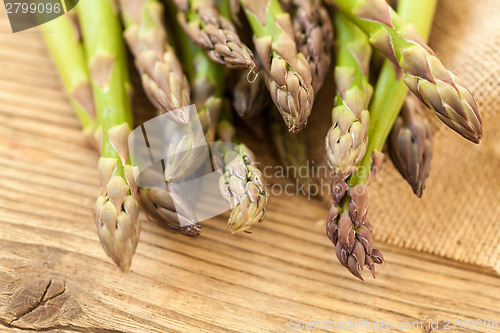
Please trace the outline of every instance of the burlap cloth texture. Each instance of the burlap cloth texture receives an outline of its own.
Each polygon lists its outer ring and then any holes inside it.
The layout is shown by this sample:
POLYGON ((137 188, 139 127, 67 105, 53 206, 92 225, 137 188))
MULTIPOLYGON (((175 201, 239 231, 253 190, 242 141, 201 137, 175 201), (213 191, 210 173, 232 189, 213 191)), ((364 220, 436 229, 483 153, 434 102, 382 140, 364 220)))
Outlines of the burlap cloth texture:
MULTIPOLYGON (((409 186, 397 172, 386 154, 383 168, 378 177, 369 184, 369 216, 374 228, 376 242, 383 242, 493 269, 500 273, 500 74, 500 0, 439 0, 431 37, 430 44, 445 66, 462 79, 476 98, 484 122, 484 137, 480 145, 470 143, 442 124, 432 113, 428 113, 434 130, 434 152, 430 175, 422 199, 415 197, 409 186)), ((317 96, 316 105, 304 134, 308 137, 309 158, 317 164, 325 163, 323 140, 329 126, 333 87, 327 84, 317 96)))

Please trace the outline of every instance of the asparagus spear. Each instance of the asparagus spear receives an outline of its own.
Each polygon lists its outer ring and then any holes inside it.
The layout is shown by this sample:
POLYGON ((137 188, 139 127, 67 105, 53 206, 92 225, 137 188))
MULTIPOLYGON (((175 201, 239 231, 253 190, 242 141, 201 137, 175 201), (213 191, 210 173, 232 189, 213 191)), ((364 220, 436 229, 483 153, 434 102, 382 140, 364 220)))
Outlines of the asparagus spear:
POLYGON ((125 50, 122 39, 120 23, 112 2, 105 0, 88 0, 81 3, 78 7, 78 13, 91 80, 97 116, 97 130, 100 136, 101 150, 101 157, 98 164, 98 171, 101 184, 101 194, 98 198, 94 207, 94 216, 101 242, 106 252, 123 271, 128 271, 139 239, 140 227, 138 216, 138 205, 135 198, 136 188, 132 167, 129 162, 128 139, 132 124, 132 116, 129 98, 125 83, 129 81, 125 50))
MULTIPOLYGON (((224 87, 219 87, 216 82, 211 76, 223 75, 223 66, 207 66, 206 63, 212 63, 204 57, 202 52, 192 44, 185 32, 177 24, 174 28, 180 50, 181 57, 186 60, 182 63, 190 83, 191 99, 197 110, 197 120, 200 124, 202 133, 194 121, 172 130, 169 136, 169 157, 165 162, 165 178, 167 182, 179 180, 188 176, 198 169, 208 158, 208 149, 196 149, 206 146, 207 142, 213 142, 215 135, 215 125, 212 120, 217 119, 222 103, 220 96, 224 87)), ((171 13, 175 15, 176 9, 171 7, 171 13)))
POLYGON ((71 11, 66 15, 50 21, 43 25, 42 33, 46 44, 50 52, 52 58, 57 68, 70 101, 79 118, 83 128, 83 132, 88 141, 94 146, 97 144, 94 137, 95 123, 96 117, 90 77, 81 40, 81 35, 75 12, 71 11))
MULTIPOLYGON (((254 224, 264 220, 268 197, 264 187, 262 174, 259 169, 255 166, 253 154, 245 145, 220 145, 211 148, 220 148, 219 154, 214 157, 215 163, 224 171, 220 179, 220 187, 221 191, 231 206, 231 214, 228 221, 228 226, 232 233, 240 231, 247 231, 254 224)), ((198 99, 202 108, 209 101, 218 100, 217 112, 210 115, 211 127, 215 127, 220 141, 228 143, 236 143, 235 130, 232 126, 229 116, 223 102, 224 72, 216 63, 211 62, 204 52, 198 48, 188 45, 187 41, 183 38, 182 49, 184 54, 188 54, 193 61, 193 66, 188 71, 191 75, 191 80, 197 89, 193 88, 194 93, 199 90, 198 99)), ((222 13, 227 17, 228 2, 223 0, 220 5, 222 13)), ((214 141, 212 136, 208 142, 214 141)))
POLYGON ((334 14, 334 22, 338 40, 337 61, 335 69, 335 80, 337 92, 334 109, 332 111, 332 126, 329 130, 325 140, 327 160, 330 166, 339 178, 345 179, 356 170, 356 166, 362 159, 366 151, 368 130, 370 117, 368 107, 373 90, 368 80, 369 66, 371 55, 371 48, 365 34, 351 22, 338 13, 334 14))
POLYGON ((209 57, 215 62, 226 65, 229 68, 253 69, 256 67, 252 51, 245 45, 241 41, 233 24, 226 18, 222 17, 219 13, 215 4, 214 0, 173 0, 179 10, 177 17, 179 22, 185 31, 194 42, 200 47, 206 50, 209 57))
MULTIPOLYGON (((132 0, 120 0, 122 18, 125 26, 124 37, 135 58, 135 64, 141 76, 143 88, 153 105, 162 113, 179 109, 190 105, 190 97, 189 84, 183 72, 174 50, 169 44, 164 22, 164 6, 159 0, 152 0, 137 1, 132 0)), ((187 108, 171 114, 176 121, 185 125, 189 120, 189 114, 187 108)))
MULTIPOLYGON (((97 144, 96 140, 100 141, 100 129, 96 130, 94 101, 90 77, 82 44, 80 31, 75 14, 71 12, 63 16, 44 24, 43 35, 52 57, 58 69, 66 90, 82 124, 86 136, 93 144, 97 144)), ((100 239, 106 251, 123 270, 127 270, 130 263, 130 258, 133 253, 130 248, 135 248, 136 242, 140 228, 138 224, 136 203, 133 198, 127 197, 124 201, 127 216, 121 213, 114 223, 111 219, 106 219, 107 224, 103 226, 98 225, 100 239)), ((127 173, 130 177, 130 166, 126 166, 127 173)), ((108 204, 107 209, 114 211, 108 204)))
POLYGON ((303 53, 307 60, 310 66, 312 75, 312 84, 316 94, 323 84, 325 77, 328 72, 331 62, 332 48, 334 40, 332 23, 328 12, 322 4, 320 0, 293 0, 291 1, 285 0, 286 5, 282 7, 291 6, 286 10, 292 13, 292 18, 296 41, 299 51, 303 53))
POLYGON ((217 63, 214 63, 208 55, 202 52, 201 48, 193 44, 188 35, 177 24, 176 29, 176 35, 178 43, 180 47, 180 53, 185 60, 183 64, 190 83, 191 91, 191 98, 196 107, 198 117, 205 135, 205 140, 209 143, 215 140, 217 121, 222 110, 224 88, 223 79, 225 74, 224 67, 217 63))
POLYGON ((404 74, 403 80, 414 94, 432 110, 447 125, 465 138, 475 143, 479 143, 482 136, 482 124, 475 100, 470 93, 456 76, 445 68, 429 47, 424 41, 413 24, 408 24, 392 10, 385 0, 334 0, 339 9, 369 35, 371 43, 395 64, 399 66, 404 74))
POLYGON ((266 82, 272 98, 290 131, 297 132, 306 126, 312 107, 314 99, 314 93, 311 82, 312 76, 308 61, 303 54, 297 51, 291 19, 289 13, 284 13, 279 4, 278 0, 257 1, 251 0, 240 0, 252 29, 254 33, 254 43, 264 69, 268 75, 266 82))
MULTIPOLYGON (((334 202, 330 210, 327 220, 327 235, 336 247, 336 253, 339 260, 352 274, 361 279, 360 269, 367 266, 375 277, 375 264, 383 263, 383 257, 381 253, 373 248, 372 226, 367 217, 368 209, 368 195, 366 186, 372 167, 379 169, 383 157, 380 152, 384 144, 401 107, 398 100, 400 95, 398 88, 399 83, 393 68, 386 63, 377 83, 372 104, 370 108, 371 123, 369 129, 367 150, 364 158, 358 165, 358 170, 346 181, 335 181, 332 185, 332 195, 334 202), (375 103, 377 99, 387 103, 375 103), (389 76, 393 79, 388 81, 389 76)), ((411 22, 427 37, 430 31, 437 0, 422 0, 417 2, 412 0, 399 0, 398 10, 402 18, 411 22)))
POLYGON ((392 128, 388 141, 389 154, 393 163, 400 173, 412 187, 413 191, 418 197, 422 197, 422 192, 425 187, 425 182, 429 176, 432 153, 432 132, 429 123, 421 109, 422 104, 412 95, 408 95, 402 110, 392 128))

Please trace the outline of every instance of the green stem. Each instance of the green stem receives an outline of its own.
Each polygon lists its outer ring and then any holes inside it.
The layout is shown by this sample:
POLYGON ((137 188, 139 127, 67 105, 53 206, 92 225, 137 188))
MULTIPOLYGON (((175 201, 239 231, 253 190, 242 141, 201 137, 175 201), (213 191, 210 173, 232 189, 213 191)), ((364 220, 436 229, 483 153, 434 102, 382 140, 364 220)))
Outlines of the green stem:
POLYGON ((92 100, 88 101, 92 108, 90 111, 75 98, 76 89, 85 84, 90 84, 90 75, 87 67, 84 50, 80 40, 77 35, 77 31, 75 25, 70 21, 69 16, 71 13, 57 18, 44 24, 41 29, 44 39, 59 73, 66 91, 81 123, 84 130, 87 131, 95 127, 95 117, 92 100))
POLYGON ((270 0, 267 9, 266 7, 265 26, 250 12, 246 11, 247 17, 254 34, 256 38, 261 38, 267 36, 271 36, 274 41, 278 40, 282 33, 282 31, 276 21, 276 16, 283 13, 281 6, 278 0, 270 0))
POLYGON ((337 39, 337 56, 335 72, 335 77, 343 71, 353 73, 347 77, 348 82, 339 81, 342 77, 336 77, 336 83, 342 85, 346 90, 341 92, 337 86, 337 96, 335 106, 343 105, 348 109, 354 104, 360 105, 361 110, 367 109, 366 108, 372 93, 373 89, 369 83, 368 73, 369 71, 369 63, 371 56, 371 48, 366 35, 354 24, 343 15, 338 12, 334 14, 334 22, 337 39), (354 94, 358 96, 353 98, 352 94, 357 91, 362 95, 354 94))
POLYGON ((349 87, 357 87, 363 92, 365 88, 363 83, 368 81, 363 69, 355 56, 356 55, 352 49, 351 46, 356 43, 362 45, 368 45, 367 37, 360 29, 346 18, 346 17, 339 13, 335 13, 334 20, 335 29, 338 41, 337 60, 337 66, 355 69, 353 77, 349 87))
MULTIPOLYGON (((369 177, 372 164, 372 155, 374 151, 381 151, 403 104, 408 91, 406 84, 401 80, 399 80, 392 64, 386 60, 384 64, 375 88, 374 96, 370 108, 370 113, 371 121, 369 129, 369 135, 368 148, 365 157, 358 165, 358 172, 352 175, 350 182, 350 186, 354 186, 362 183, 366 183, 369 177)), ((412 22, 425 40, 429 38, 430 33, 437 3, 437 0, 400 0, 398 5, 399 21, 412 22)), ((359 20, 363 25, 370 26, 370 22, 359 20)), ((352 2, 352 0, 347 0, 347 2, 352 2)))
MULTIPOLYGON (((129 97, 124 85, 130 80, 127 64, 125 47, 123 42, 120 22, 110 1, 106 0, 87 0, 81 2, 77 8, 82 32, 84 39, 84 46, 87 57, 88 68, 92 69, 96 62, 105 57, 112 60, 109 77, 104 77, 105 83, 98 82, 93 78, 92 85, 96 108, 97 118, 97 124, 102 130, 102 142, 101 153, 103 157, 120 158, 117 152, 110 143, 108 136, 108 130, 113 127, 125 123, 132 129, 132 115, 129 97)), ((123 168, 119 163, 117 173, 124 177, 123 168)))

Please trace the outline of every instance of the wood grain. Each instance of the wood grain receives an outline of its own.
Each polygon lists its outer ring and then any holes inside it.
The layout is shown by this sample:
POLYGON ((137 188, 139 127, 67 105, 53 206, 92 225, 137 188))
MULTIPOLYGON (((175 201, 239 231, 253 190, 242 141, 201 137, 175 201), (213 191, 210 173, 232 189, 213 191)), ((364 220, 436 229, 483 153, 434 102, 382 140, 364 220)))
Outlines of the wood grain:
MULTIPOLYGON (((40 329, 45 331, 114 332, 290 332, 290 320, 311 321, 331 320, 338 322, 360 319, 372 321, 409 322, 437 320, 442 324, 445 319, 500 319, 500 278, 484 269, 378 243, 388 263, 378 269, 377 279, 361 282, 353 278, 336 260, 333 248, 324 233, 325 207, 319 203, 299 197, 272 197, 266 221, 255 228, 253 234, 228 235, 224 216, 205 222, 202 236, 195 239, 170 234, 144 219, 141 240, 130 273, 122 274, 105 255, 97 239, 91 208, 98 192, 96 156, 83 140, 77 120, 66 99, 54 68, 36 30, 11 35, 4 12, 0 11, 0 323, 0 330, 40 329)), ((150 107, 139 91, 135 108, 139 119, 146 116, 150 107)), ((431 328, 425 327, 392 331, 429 332, 431 328)), ((374 332, 366 327, 360 327, 356 332, 374 332)), ((467 332, 481 332, 478 328, 467 332)))

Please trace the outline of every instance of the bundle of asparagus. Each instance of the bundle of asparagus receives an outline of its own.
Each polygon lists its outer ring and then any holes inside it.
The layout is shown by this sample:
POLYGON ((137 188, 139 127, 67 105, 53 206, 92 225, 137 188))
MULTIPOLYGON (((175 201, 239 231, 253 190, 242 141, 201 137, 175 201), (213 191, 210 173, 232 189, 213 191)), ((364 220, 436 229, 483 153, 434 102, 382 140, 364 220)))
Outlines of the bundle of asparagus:
MULTIPOLYGON (((423 107, 427 106, 448 126, 472 142, 479 143, 482 136, 482 123, 473 97, 456 76, 446 69, 427 44, 437 0, 398 0, 397 14, 385 0, 331 0, 333 15, 321 0, 238 0, 245 15, 238 16, 238 1, 178 0, 167 11, 159 0, 119 0, 119 7, 112 0, 88 0, 80 3, 76 10, 47 23, 44 36, 69 98, 81 122, 85 137, 99 150, 98 177, 102 188, 93 210, 99 238, 106 252, 123 271, 128 271, 139 239, 140 227, 138 200, 149 218, 157 221, 169 231, 190 236, 200 235, 202 228, 192 202, 171 187, 176 181, 188 179, 200 171, 204 155, 196 152, 196 147, 218 141, 210 150, 211 165, 220 169, 219 191, 231 211, 227 226, 232 233, 246 231, 264 219, 269 198, 265 181, 249 148, 237 139, 238 129, 232 122, 231 104, 236 115, 246 119, 261 116, 268 125, 268 134, 282 165, 298 170, 308 164, 307 147, 324 139, 326 159, 331 170, 331 205, 326 223, 326 232, 342 265, 359 279, 364 266, 375 276, 375 264, 384 263, 382 253, 374 248, 373 227, 368 216, 368 182, 381 168, 385 142, 394 165, 418 197, 422 195, 430 169, 432 153, 432 132, 423 107), (166 127, 171 141, 164 143, 169 152, 159 176, 164 188, 138 188, 136 184, 137 169, 129 156, 128 137, 132 129, 131 90, 124 43, 130 48, 145 92, 157 112, 170 118, 181 128, 166 127), (296 134, 307 125, 316 94, 324 83, 336 85, 331 127, 328 132, 307 136, 296 134), (376 71, 370 67, 373 47, 386 58, 376 71), (235 24, 243 31, 252 31, 254 45, 245 46, 235 24), (203 134, 196 138, 188 131, 198 120, 203 134), (226 90, 226 76, 236 75, 235 85, 226 90), (178 25, 166 26, 166 14, 177 19, 178 25), (328 77, 332 57, 336 59, 333 78, 328 77), (284 125, 270 103, 271 99, 284 121, 284 125), (196 113, 188 113, 191 102, 196 108, 196 113), (337 43, 333 47, 334 29, 337 43)), ((297 184, 309 184, 310 180, 296 172, 297 184)))

